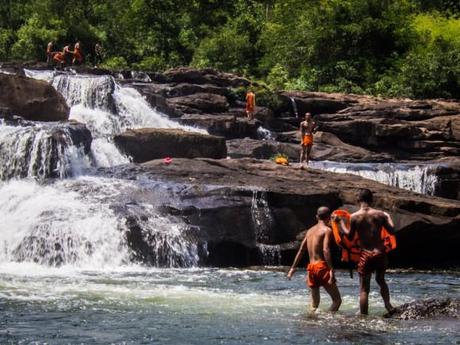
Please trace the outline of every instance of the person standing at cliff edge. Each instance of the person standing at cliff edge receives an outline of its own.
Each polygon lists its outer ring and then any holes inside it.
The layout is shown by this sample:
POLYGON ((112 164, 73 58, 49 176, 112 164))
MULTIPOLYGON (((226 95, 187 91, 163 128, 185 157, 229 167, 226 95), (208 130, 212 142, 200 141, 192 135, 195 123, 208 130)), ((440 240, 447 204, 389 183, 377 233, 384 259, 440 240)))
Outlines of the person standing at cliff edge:
POLYGON ((329 309, 331 311, 337 311, 341 304, 341 296, 336 284, 336 280, 331 258, 330 247, 333 241, 333 237, 332 230, 329 226, 331 214, 330 208, 325 207, 320 207, 317 211, 316 216, 317 220, 317 224, 307 230, 305 237, 301 244, 297 254, 287 276, 289 280, 294 274, 297 266, 304 253, 307 249, 310 261, 307 267, 307 284, 311 291, 311 306, 312 310, 316 310, 320 302, 320 287, 323 286, 332 299, 332 303, 329 309))
POLYGON ((253 120, 254 116, 255 104, 255 95, 251 88, 249 90, 246 95, 246 113, 249 120, 253 120))

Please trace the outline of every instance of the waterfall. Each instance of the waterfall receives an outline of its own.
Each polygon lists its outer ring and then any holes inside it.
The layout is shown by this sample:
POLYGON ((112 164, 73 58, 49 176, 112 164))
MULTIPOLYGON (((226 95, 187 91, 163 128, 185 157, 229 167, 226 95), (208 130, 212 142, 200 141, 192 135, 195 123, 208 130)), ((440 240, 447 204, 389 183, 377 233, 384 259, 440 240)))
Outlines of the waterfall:
POLYGON ((296 98, 290 97, 290 99, 292 106, 293 112, 295 117, 299 117, 298 109, 295 99, 296 98))
POLYGON ((262 127, 264 126, 259 126, 257 129, 257 135, 259 139, 266 140, 274 140, 274 138, 272 132, 266 128, 262 127))
MULTIPOLYGON (((104 167, 128 163, 130 159, 123 155, 115 146, 112 139, 114 135, 119 134, 128 129, 151 127, 152 128, 179 128, 189 131, 194 131, 202 133, 207 133, 206 131, 191 127, 178 124, 151 107, 145 99, 136 89, 119 85, 111 75, 98 76, 88 75, 77 75, 48 71, 36 71, 24 69, 26 75, 36 79, 47 80, 64 96, 71 109, 69 118, 86 124, 93 136, 93 142, 91 150, 94 164, 99 167, 104 167)), ((147 74, 138 73, 133 75, 146 80, 147 74)))
POLYGON ((279 245, 271 245, 266 243, 273 239, 271 239, 273 230, 275 223, 268 203, 267 194, 265 191, 260 191, 254 190, 251 205, 251 212, 257 247, 262 258, 262 263, 265 265, 278 265, 281 261, 281 254, 279 245))
POLYGON ((310 165, 314 168, 340 173, 347 173, 356 175, 388 185, 412 191, 418 193, 429 195, 434 195, 435 190, 438 179, 435 173, 435 165, 426 164, 422 165, 412 164, 374 163, 344 163, 324 161, 312 161, 310 165))
POLYGON ((20 177, 21 178, 35 178, 42 179, 50 177, 55 177, 62 178, 78 174, 84 169, 88 167, 89 163, 85 156, 84 148, 80 145, 74 145, 71 132, 68 127, 43 123, 27 123, 27 125, 17 126, 13 126, 9 125, 3 121, 0 121, 0 167, 0 179, 3 180, 20 177))
POLYGON ((2 217, 0 236, 0 262, 34 262, 50 266, 70 265, 94 269, 108 266, 113 267, 129 264, 134 258, 143 259, 136 253, 143 244, 148 248, 147 254, 151 257, 150 263, 161 267, 194 266, 198 264, 200 245, 186 238, 187 234, 186 224, 173 221, 160 215, 157 209, 150 204, 136 203, 125 200, 130 193, 137 191, 139 187, 132 182, 114 179, 95 177, 80 177, 75 179, 55 180, 52 184, 43 185, 28 180, 14 180, 0 183, 0 213, 2 217), (139 220, 136 224, 141 230, 136 243, 128 243, 129 234, 137 231, 132 226, 132 218, 139 220), (122 212, 113 212, 118 207, 127 208, 122 212))

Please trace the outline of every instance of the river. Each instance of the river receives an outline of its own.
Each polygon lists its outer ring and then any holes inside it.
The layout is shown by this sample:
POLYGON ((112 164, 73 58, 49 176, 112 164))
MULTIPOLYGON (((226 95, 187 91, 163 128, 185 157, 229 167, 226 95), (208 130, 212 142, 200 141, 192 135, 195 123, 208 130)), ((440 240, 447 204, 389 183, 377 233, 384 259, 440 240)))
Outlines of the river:
MULTIPOLYGON (((0 344, 307 344, 459 344, 460 322, 444 320, 416 321, 389 320, 380 317, 385 311, 374 283, 370 297, 370 316, 358 317, 358 280, 349 278, 348 272, 338 272, 338 282, 344 300, 341 309, 336 315, 325 311, 330 301, 323 293, 320 312, 310 313, 307 305, 309 297, 304 282, 304 272, 298 272, 291 281, 286 280, 284 272, 261 268, 257 270, 218 269, 212 268, 160 269, 131 266, 94 270, 71 267, 51 268, 33 264, 8 263, 0 265, 0 344)), ((432 296, 460 296, 459 272, 428 272, 390 271, 388 278, 394 305, 432 296)))

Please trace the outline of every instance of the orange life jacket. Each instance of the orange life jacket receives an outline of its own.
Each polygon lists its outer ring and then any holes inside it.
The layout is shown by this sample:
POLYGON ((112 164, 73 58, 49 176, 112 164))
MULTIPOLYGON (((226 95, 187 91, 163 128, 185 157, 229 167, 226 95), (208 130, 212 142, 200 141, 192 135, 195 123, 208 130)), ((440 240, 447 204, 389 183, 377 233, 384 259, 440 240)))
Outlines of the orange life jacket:
MULTIPOLYGON (((357 232, 352 240, 351 240, 343 233, 340 230, 338 223, 332 221, 332 225, 333 235, 335 240, 338 246, 342 248, 342 253, 341 260, 345 262, 351 262, 358 263, 361 251, 358 235, 357 232)), ((381 237, 384 243, 385 248, 385 252, 387 253, 393 250, 397 247, 396 237, 388 232, 383 226, 381 232, 381 237)), ((350 225, 350 220, 351 216, 349 212, 345 210, 335 210, 332 214, 343 219, 348 228, 350 225)))

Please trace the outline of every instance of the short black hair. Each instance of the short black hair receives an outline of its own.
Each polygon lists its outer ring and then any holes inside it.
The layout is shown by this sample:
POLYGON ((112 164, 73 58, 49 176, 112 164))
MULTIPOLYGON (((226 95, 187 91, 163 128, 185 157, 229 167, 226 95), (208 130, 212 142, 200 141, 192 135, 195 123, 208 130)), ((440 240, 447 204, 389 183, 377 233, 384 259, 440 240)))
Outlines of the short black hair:
POLYGON ((324 221, 330 218, 331 214, 331 212, 329 208, 324 206, 320 207, 319 207, 316 214, 318 218, 319 219, 324 221))
POLYGON ((373 193, 368 189, 360 189, 358 196, 358 202, 364 202, 369 204, 373 202, 373 193))

